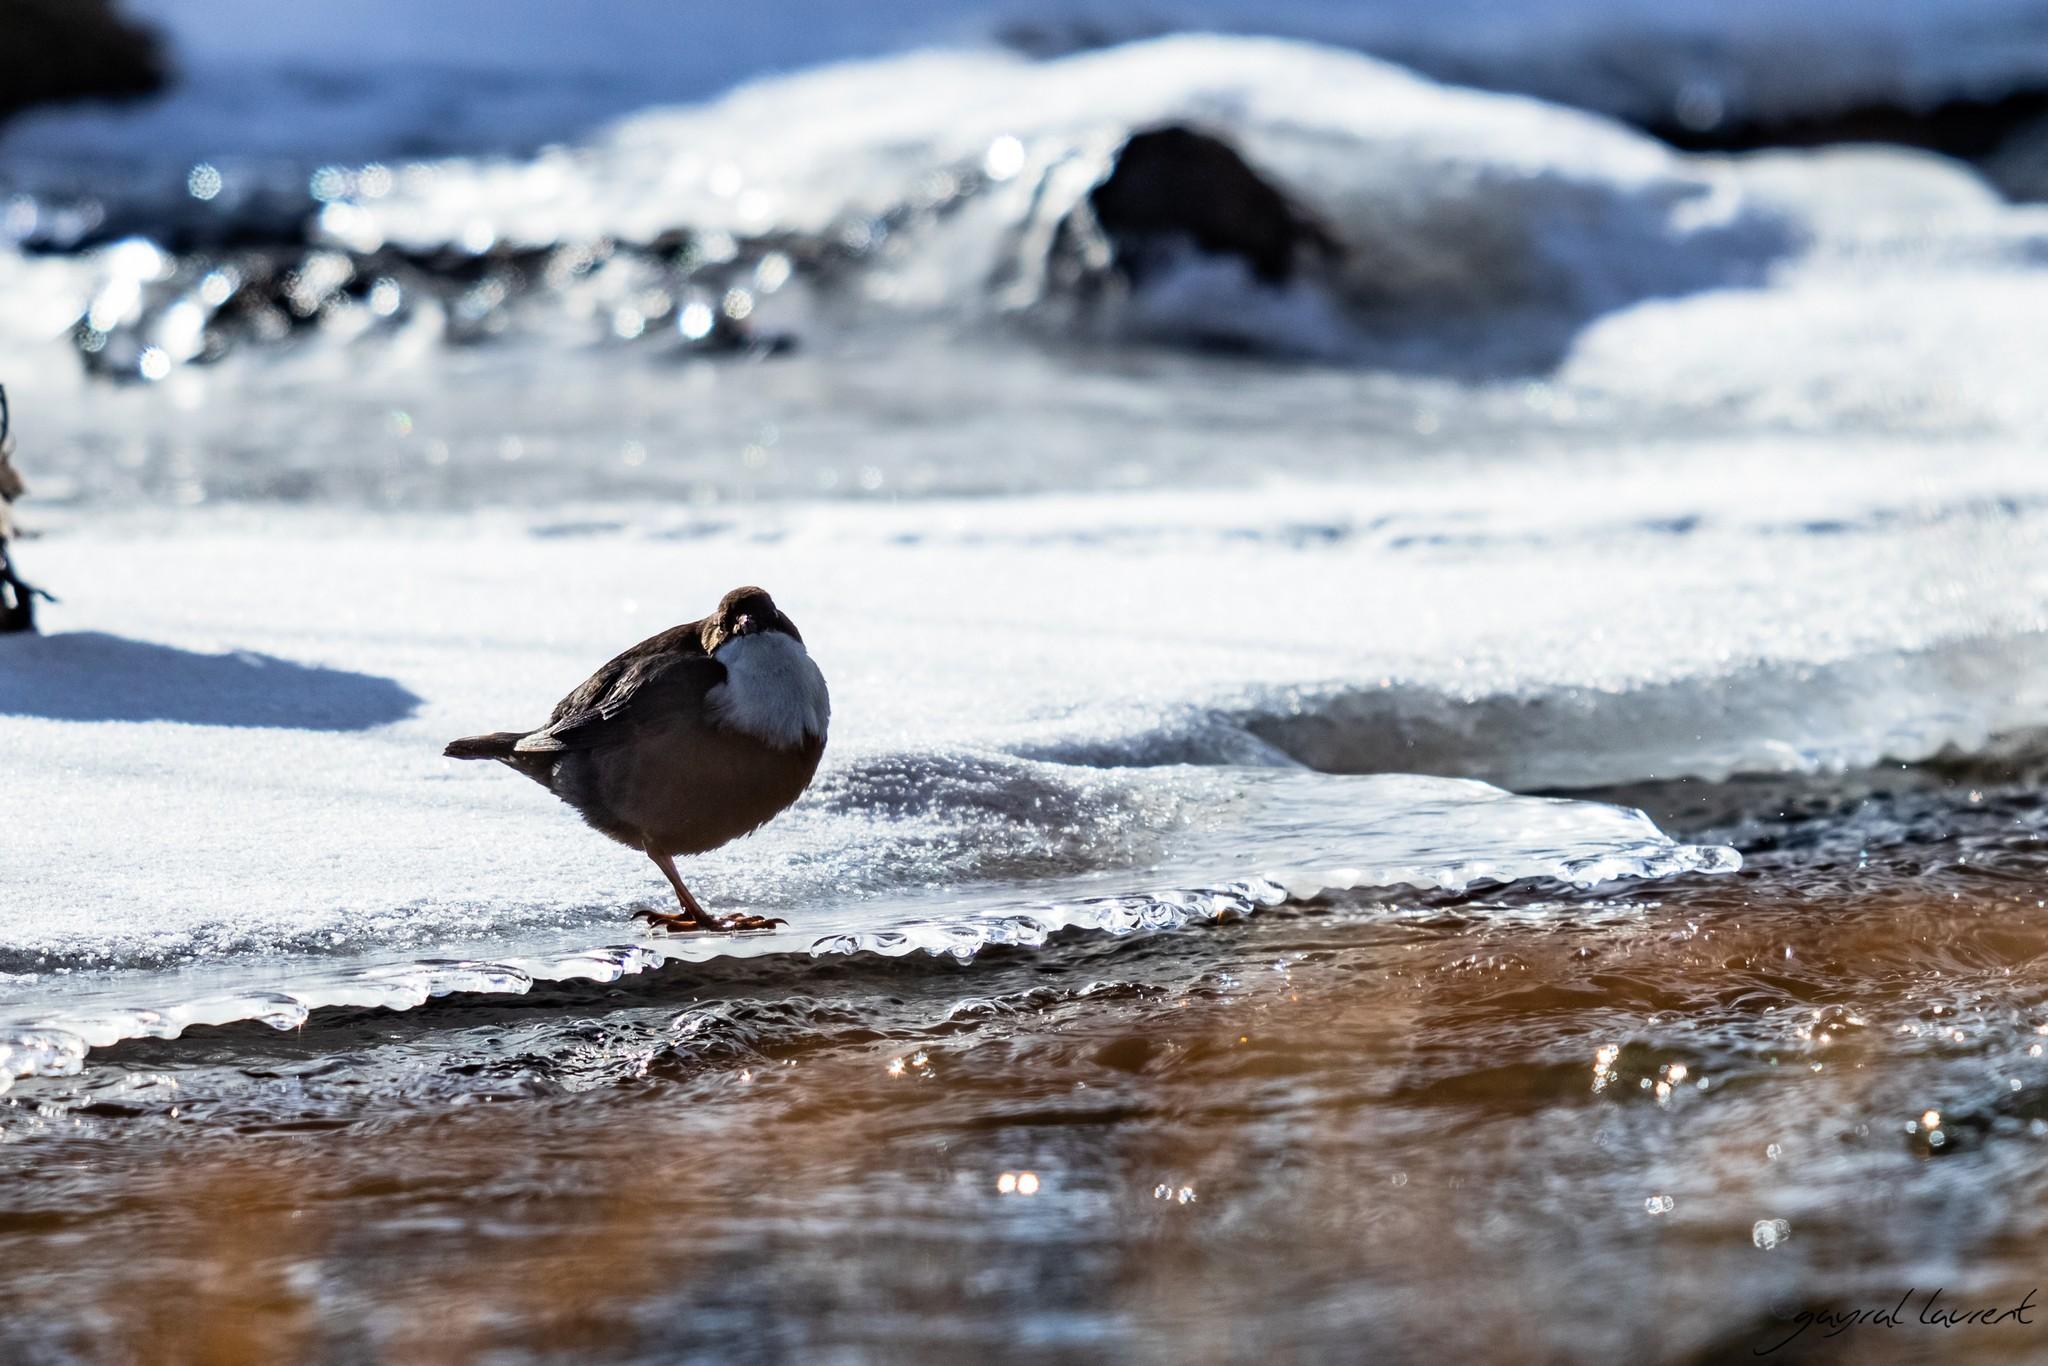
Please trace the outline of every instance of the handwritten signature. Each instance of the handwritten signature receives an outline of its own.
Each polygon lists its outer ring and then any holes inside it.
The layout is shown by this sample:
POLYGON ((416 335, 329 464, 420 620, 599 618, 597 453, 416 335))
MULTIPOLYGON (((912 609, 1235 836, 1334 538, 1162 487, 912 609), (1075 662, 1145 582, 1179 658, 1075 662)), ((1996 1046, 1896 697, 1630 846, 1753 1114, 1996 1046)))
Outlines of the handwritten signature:
POLYGON ((2031 1326, 2036 1290, 2030 1290, 2019 1304, 2009 1307, 1962 1308, 1940 1303, 1945 1289, 1938 1287, 1927 1293, 1916 1317, 1907 1318, 1918 1289, 1910 1287, 1893 1307, 1834 1310, 1801 1310, 1789 1319, 1795 1326, 1786 1337, 1770 1345, 1754 1349, 1753 1354, 1760 1357, 1774 1354, 1813 1328, 1823 1329, 1822 1337, 1834 1337, 1857 1327, 1894 1329, 1907 1322, 1939 1328, 2009 1324, 2031 1326))

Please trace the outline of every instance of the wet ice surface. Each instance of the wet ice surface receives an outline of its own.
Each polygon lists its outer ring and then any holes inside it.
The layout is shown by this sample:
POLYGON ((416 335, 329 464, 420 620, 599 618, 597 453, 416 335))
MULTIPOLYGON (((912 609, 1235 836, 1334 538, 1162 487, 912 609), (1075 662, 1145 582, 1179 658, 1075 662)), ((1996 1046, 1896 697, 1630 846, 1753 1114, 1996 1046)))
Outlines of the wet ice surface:
MULTIPOLYGON (((1125 879, 1107 895, 1211 886, 1257 875, 1321 887, 1485 877, 1489 861, 1540 872, 1614 853, 1609 817, 1593 809, 1531 843, 1516 805, 1439 808, 1390 772, 1476 776, 1513 791, 1848 766, 1974 751, 2038 727, 2042 529, 2026 468, 1980 457, 1971 477, 2007 491, 1988 502, 1931 456, 1893 458, 1899 478, 1849 500, 1829 479, 1869 473, 1878 457, 1813 455, 1819 472, 1753 456, 1739 492, 1630 493, 1601 463, 1563 463, 1464 495, 1417 485, 1262 494, 738 511, 678 539, 665 517, 505 519, 483 525, 424 518, 372 533, 351 517, 295 512, 127 514, 125 529, 57 528, 34 544, 36 572, 71 594, 74 631, 8 643, 0 724, 45 798, 18 816, 7 885, 38 888, 0 938, 8 973, 472 942, 502 951, 527 933, 604 932, 660 889, 651 867, 582 828, 543 792, 495 767, 440 760, 448 736, 534 720, 596 663, 749 579, 768 583, 800 623, 834 687, 838 729, 808 799, 752 839, 692 862, 713 903, 787 915, 795 933, 839 934, 839 917, 903 892, 979 891, 1082 876, 1125 879), (205 586, 168 602, 163 583, 205 586)), ((1734 459, 1701 449, 1691 457, 1726 474, 1734 459)))
MULTIPOLYGON (((1168 1357, 1206 1350, 1413 1354, 1690 1360, 1752 1352, 1792 1330, 1797 1312, 1945 1287, 1974 1305, 2016 1303, 2035 1275, 2048 1001, 2025 967, 2041 950, 2042 807, 2030 789, 1948 789, 1937 779, 1877 775, 1848 800, 1815 786, 1773 816, 1689 834, 1740 839, 1751 862, 1738 879, 1685 879, 1636 892, 1349 895, 1207 928, 989 952, 965 967, 943 958, 730 959, 507 997, 448 999, 411 1013, 334 1011, 281 1034, 252 1025, 124 1045, 84 1077, 30 1082, 0 1106, 1 1235, 34 1249, 4 1293, 68 1310, 19 1318, 23 1352, 63 1360, 151 1333, 159 1346, 187 1341, 191 1319, 137 1308, 169 1302, 246 1322, 253 1350, 286 1356, 495 1352, 532 1360, 757 1359, 898 1345, 913 1320, 923 1355, 1040 1359, 1085 1341, 1168 1357), (95 1229, 129 1227, 112 1281, 95 1229), (192 1258, 222 1274, 195 1284, 192 1258)), ((1996 1360, 2003 1345, 1907 1326, 1912 1345, 1996 1360)))
MULTIPOLYGON (((1325 781, 1274 799, 1220 843, 1177 849, 1173 865, 1069 880, 1038 879, 1024 887, 919 895, 907 879, 879 905, 800 910, 796 925, 735 936, 635 933, 624 942, 591 944, 595 926, 578 932, 514 935, 496 919, 474 926, 490 936, 477 957, 409 956, 378 961, 379 937, 359 925, 323 932, 347 966, 279 953, 305 937, 296 927, 275 926, 253 945, 213 933, 201 967, 167 974, 73 968, 84 936, 51 934, 52 949, 16 948, 13 961, 36 970, 16 975, 0 1003, 0 1076, 69 1074, 85 1062, 85 1049, 139 1037, 176 1038, 189 1027, 257 1020, 279 1029, 300 1026, 314 1010, 343 1005, 409 1010, 442 995, 523 991, 564 980, 610 981, 677 962, 856 954, 949 956, 964 963, 990 947, 1038 947, 1063 930, 1121 936, 1212 921, 1354 887, 1435 886, 1451 889, 1535 879, 1588 887, 1619 879, 1733 871, 1740 859, 1726 847, 1676 845, 1638 813, 1584 803, 1514 797, 1478 783, 1410 777, 1325 781)), ((129 943, 83 957, 84 963, 180 957, 129 943)), ((1245 774, 1232 780, 1247 787, 1280 786, 1245 774)))
MULTIPOLYGON (((1632 659, 1551 654, 1527 612, 1442 622, 1436 606, 1387 600, 1384 546, 1300 547, 1198 532, 1202 518, 1248 510, 1201 499, 1183 509, 1190 547, 1153 537, 1128 503, 1047 509, 932 505, 908 521, 832 507, 801 513, 765 544, 741 531, 674 542, 656 524, 566 537, 429 520, 367 538, 353 523, 295 513, 138 520, 117 542, 83 529, 38 540, 39 567, 96 606, 83 631, 7 642, 0 722, 42 795, 5 849, 11 912, 0 946, 0 1013, 20 1027, 95 986, 79 1029, 94 1041, 232 1018, 217 998, 246 999, 243 1014, 291 1022, 292 1008, 378 997, 406 1006, 448 983, 403 972, 416 957, 452 957, 534 978, 576 974, 527 962, 614 944, 630 908, 661 904, 653 868, 586 830, 545 793, 496 767, 440 759, 447 736, 539 716, 595 662, 686 613, 652 595, 713 601, 731 576, 771 583, 833 682, 837 722, 826 766, 803 803, 751 839, 691 862, 691 879, 712 904, 786 916, 790 929, 727 952, 912 948, 963 953, 1077 924, 1114 929, 1364 885, 1458 886, 1535 877, 1582 883, 1726 866, 1725 854, 1677 845, 1643 818, 1604 805, 1526 799, 1459 779, 1362 772, 1340 737, 1385 732, 1385 719, 1351 717, 1344 690, 1312 731, 1319 680, 1397 672, 1399 710, 1421 733, 1460 712, 1459 690, 1478 686, 1510 710, 1631 674, 1632 659), (1496 655, 1490 677, 1464 657, 1419 672, 1415 630, 1329 631, 1373 602, 1496 655), (401 972, 395 986, 312 984, 365 963, 401 972), (602 608, 582 615, 535 610, 535 583, 602 608), (155 585, 168 579, 213 586, 168 614, 155 585), (201 987, 152 972, 193 964, 230 978, 201 987), (305 602, 327 602, 333 613, 308 636, 305 602), (359 597, 365 566, 389 588, 359 597), (145 545, 151 577, 124 569, 145 545)), ((1908 690, 1874 697, 1894 749, 1911 757, 2006 721, 1969 692, 1930 700, 1908 690)), ((1402 768, 1458 772, 1472 765, 1453 736, 1441 748, 1404 751, 1402 768)), ((1576 739, 1545 758, 1539 733, 1529 769, 1490 774, 1507 785, 1542 786, 1576 739)), ((1811 767, 1836 739, 1797 729, 1772 754, 1811 767)), ((1859 666, 1872 642, 1801 641, 1859 666)), ((1943 653, 1958 616, 1946 610, 1924 647, 1943 653)), ((1686 732, 1665 759, 1690 768, 1700 737, 1686 732)), ((1800 727, 1763 693, 1759 725, 1800 727)), ((1977 648, 2029 650, 2026 634, 1977 648)))

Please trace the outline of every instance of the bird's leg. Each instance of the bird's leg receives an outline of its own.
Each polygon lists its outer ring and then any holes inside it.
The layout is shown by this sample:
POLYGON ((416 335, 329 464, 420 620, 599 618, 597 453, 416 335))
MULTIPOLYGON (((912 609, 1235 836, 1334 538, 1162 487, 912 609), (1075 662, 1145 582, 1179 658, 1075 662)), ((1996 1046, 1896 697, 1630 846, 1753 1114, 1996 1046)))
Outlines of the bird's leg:
POLYGON ((717 917, 706 912, 683 883, 670 855, 649 847, 646 852, 666 876, 676 894, 682 910, 680 915, 645 910, 635 911, 634 918, 644 918, 653 926, 677 933, 709 931, 728 931, 769 929, 786 922, 776 919, 744 914, 717 917))
POLYGON ((6 537, 0 533, 0 632, 34 631, 34 600, 38 597, 54 602, 52 595, 23 581, 17 576, 7 553, 6 537))
POLYGON ((685 917, 696 920, 705 920, 709 917, 680 878, 672 857, 666 853, 649 848, 648 854, 664 874, 674 890, 685 917))

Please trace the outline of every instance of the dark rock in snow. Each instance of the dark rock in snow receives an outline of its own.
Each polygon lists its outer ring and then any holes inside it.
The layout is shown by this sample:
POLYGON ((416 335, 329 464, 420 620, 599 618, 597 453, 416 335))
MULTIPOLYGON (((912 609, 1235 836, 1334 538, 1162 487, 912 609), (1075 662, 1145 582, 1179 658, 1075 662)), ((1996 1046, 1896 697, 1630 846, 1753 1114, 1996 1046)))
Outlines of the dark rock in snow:
POLYGON ((1923 111, 1875 102, 1831 113, 1781 119, 1716 122, 1699 128, 1674 119, 1652 125, 1649 130, 1666 142, 1689 151, 1744 151, 1775 147, 1811 147, 1842 143, 1889 143, 1933 150, 1965 160, 1978 160, 1998 150, 2015 130, 2048 114, 2048 88, 2012 92, 1995 99, 1953 99, 1923 111))
POLYGON ((2048 112, 2021 127, 2002 143, 1998 150, 1980 163, 1980 168, 1989 180, 2010 199, 2022 202, 2048 202, 2048 112))
POLYGON ((153 32, 127 18, 112 0, 6 0, 0 7, 0 119, 38 105, 89 98, 131 98, 155 93, 165 86, 168 73, 160 42, 153 32))
POLYGON ((1089 195, 1088 205, 1097 227, 1109 245, 1112 265, 1134 283, 1141 283, 1163 248, 1184 240, 1208 254, 1241 257, 1258 281, 1280 285, 1294 277, 1306 253, 1335 256, 1338 246, 1312 217, 1259 175, 1233 147, 1213 136, 1178 124, 1133 133, 1118 152, 1110 173, 1089 195))

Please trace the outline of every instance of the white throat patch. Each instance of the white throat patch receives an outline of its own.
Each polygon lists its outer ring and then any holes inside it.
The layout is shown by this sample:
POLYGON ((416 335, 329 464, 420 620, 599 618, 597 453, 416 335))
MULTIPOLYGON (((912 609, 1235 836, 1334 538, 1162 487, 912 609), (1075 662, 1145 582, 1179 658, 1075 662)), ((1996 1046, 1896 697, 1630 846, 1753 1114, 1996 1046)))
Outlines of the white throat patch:
POLYGON ((808 738, 824 739, 830 716, 829 694, 823 676, 800 642, 782 631, 769 631, 729 639, 713 655, 726 668, 727 678, 705 695, 710 719, 718 725, 739 731, 780 749, 796 749, 808 738))

